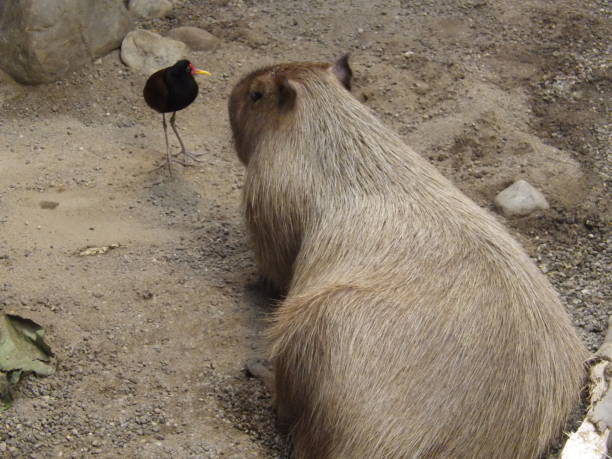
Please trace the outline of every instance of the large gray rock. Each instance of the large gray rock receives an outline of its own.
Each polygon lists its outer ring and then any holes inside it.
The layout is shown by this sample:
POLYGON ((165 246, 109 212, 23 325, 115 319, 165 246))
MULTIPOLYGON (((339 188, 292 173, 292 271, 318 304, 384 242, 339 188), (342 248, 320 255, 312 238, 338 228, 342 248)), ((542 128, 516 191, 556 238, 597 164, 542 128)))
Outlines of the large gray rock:
POLYGON ((506 217, 519 216, 524 216, 529 214, 538 209, 548 209, 549 205, 544 196, 544 195, 524 180, 519 180, 502 191, 495 197, 495 204, 500 208, 506 217))
POLYGON ((159 69, 172 65, 181 59, 187 59, 189 52, 189 48, 185 43, 167 38, 165 38, 155 33, 143 30, 136 30, 129 33, 123 41, 121 48, 121 59, 132 70, 148 75, 159 69))
POLYGON ((173 3, 168 0, 129 0, 129 11, 141 17, 150 19, 163 17, 167 15, 172 11, 173 3))
POLYGON ((122 0, 0 0, 0 67, 21 83, 34 84, 55 81, 70 71, 89 63, 119 46, 123 38, 130 28, 129 16, 122 0))
POLYGON ((191 50, 196 51, 210 51, 216 49, 219 44, 219 39, 205 30, 196 27, 182 26, 170 30, 167 35, 168 37, 182 42, 188 45, 191 50))

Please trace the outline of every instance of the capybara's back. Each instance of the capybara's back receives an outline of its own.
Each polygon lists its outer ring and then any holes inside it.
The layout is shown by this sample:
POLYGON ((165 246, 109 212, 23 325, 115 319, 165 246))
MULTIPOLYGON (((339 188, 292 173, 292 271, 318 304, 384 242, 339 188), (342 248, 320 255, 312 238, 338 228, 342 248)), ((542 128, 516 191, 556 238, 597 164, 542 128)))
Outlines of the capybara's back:
POLYGON ((261 271, 287 296, 278 308, 270 334, 275 375, 276 407, 280 422, 291 436, 294 458, 338 459, 435 457, 452 458, 533 458, 546 451, 579 398, 587 354, 554 290, 522 249, 490 214, 472 202, 382 123, 349 93, 351 73, 346 57, 333 65, 304 63, 273 66, 253 72, 236 85, 228 104, 236 148, 247 169, 244 198, 247 221, 261 271))

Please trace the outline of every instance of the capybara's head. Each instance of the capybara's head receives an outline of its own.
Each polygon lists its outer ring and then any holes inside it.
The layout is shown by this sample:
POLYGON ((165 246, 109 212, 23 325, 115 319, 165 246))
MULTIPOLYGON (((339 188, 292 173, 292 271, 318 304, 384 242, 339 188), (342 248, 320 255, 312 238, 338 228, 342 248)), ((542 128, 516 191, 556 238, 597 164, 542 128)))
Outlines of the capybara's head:
POLYGON ((248 74, 234 87, 229 100, 229 114, 236 150, 241 161, 246 165, 257 145, 265 134, 282 135, 283 129, 290 129, 296 119, 296 114, 306 98, 325 98, 325 90, 340 88, 344 91, 350 90, 352 74, 346 54, 333 64, 325 63, 303 63, 281 64, 263 68, 248 74))

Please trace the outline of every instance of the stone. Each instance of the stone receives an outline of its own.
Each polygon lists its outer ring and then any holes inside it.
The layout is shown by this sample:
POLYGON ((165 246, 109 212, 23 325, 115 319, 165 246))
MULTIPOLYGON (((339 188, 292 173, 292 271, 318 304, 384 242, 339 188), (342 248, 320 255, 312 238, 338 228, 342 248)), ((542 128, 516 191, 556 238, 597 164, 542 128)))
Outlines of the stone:
POLYGON ((69 72, 88 64, 118 47, 131 26, 129 15, 122 0, 0 0, 0 67, 20 83, 35 84, 56 81, 69 72))
POLYGON ((185 43, 158 35, 152 32, 143 30, 136 30, 129 33, 123 41, 121 48, 121 59, 131 70, 147 75, 149 75, 162 68, 172 65, 181 59, 187 59, 189 52, 189 48, 185 43))
POLYGON ((219 44, 219 39, 207 31, 200 28, 187 26, 175 28, 169 31, 167 35, 168 37, 182 42, 188 45, 191 50, 196 51, 211 51, 217 48, 219 44))
POLYGON ((159 18, 167 16, 173 10, 173 3, 169 0, 129 0, 129 11, 139 16, 148 19, 159 18))
POLYGON ((503 214, 507 217, 528 215, 536 210, 543 209, 548 209, 549 205, 543 194, 524 180, 519 180, 502 191, 495 197, 495 204, 502 210, 503 214))
POLYGON ((414 84, 414 90, 417 94, 422 95, 424 95, 430 91, 430 86, 426 83, 422 81, 416 81, 414 84))

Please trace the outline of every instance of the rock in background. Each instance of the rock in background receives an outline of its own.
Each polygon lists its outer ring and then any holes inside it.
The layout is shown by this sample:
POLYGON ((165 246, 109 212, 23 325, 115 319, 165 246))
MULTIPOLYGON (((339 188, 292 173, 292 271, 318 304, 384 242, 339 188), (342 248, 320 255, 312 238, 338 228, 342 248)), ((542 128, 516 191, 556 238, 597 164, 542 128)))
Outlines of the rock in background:
POLYGON ((121 58, 124 63, 134 71, 149 75, 160 69, 174 64, 178 60, 187 58, 189 53, 189 48, 185 43, 160 36, 160 35, 144 30, 136 30, 129 33, 123 41, 121 48, 121 58))
POLYGON ((183 26, 172 29, 168 32, 167 36, 175 40, 178 40, 188 45, 191 50, 196 51, 211 51, 216 49, 219 45, 219 39, 207 31, 200 28, 187 26, 183 26))
POLYGON ((106 54, 120 45, 121 41, 130 28, 129 16, 122 0, 47 0, 43 1, 31 0, 2 0, 0 4, 0 67, 20 83, 35 84, 54 81, 59 79, 68 72, 106 54))
POLYGON ((545 210, 550 207, 543 194, 524 180, 519 180, 502 191, 495 197, 495 203, 502 211, 506 217, 521 216, 528 215, 536 210, 545 210))
POLYGON ((172 11, 173 3, 169 0, 129 0, 129 11, 140 17, 148 19, 158 18, 166 16, 172 11))

